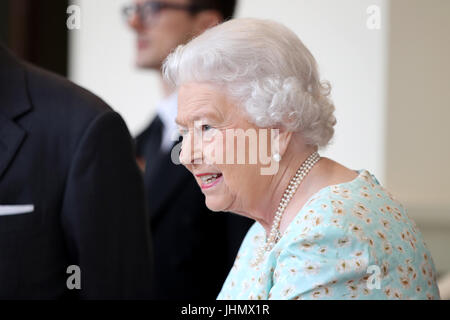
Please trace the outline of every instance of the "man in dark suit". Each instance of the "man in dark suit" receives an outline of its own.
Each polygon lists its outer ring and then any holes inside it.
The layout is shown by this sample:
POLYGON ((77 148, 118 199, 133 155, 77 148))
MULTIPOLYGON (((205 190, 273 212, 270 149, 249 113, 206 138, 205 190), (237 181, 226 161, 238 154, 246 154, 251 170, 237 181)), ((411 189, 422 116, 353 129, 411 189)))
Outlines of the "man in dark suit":
MULTIPOLYGON (((137 151, 138 161, 145 170, 145 183, 147 191, 147 198, 152 200, 150 207, 151 227, 155 252, 155 277, 152 294, 153 299, 215 299, 219 292, 227 275, 231 268, 240 245, 252 221, 246 218, 228 213, 220 214, 211 212, 206 206, 204 197, 194 178, 183 166, 174 164, 171 155, 178 131, 175 122, 177 111, 177 95, 169 85, 162 82, 165 97, 157 107, 157 116, 145 131, 137 137, 137 151)), ((133 4, 123 9, 130 26, 137 34, 137 66, 160 72, 163 61, 172 50, 209 28, 233 16, 236 0, 168 0, 154 1, 136 0, 133 4)))
POLYGON ((149 298, 152 264, 149 230, 141 175, 135 163, 131 137, 122 118, 94 95, 57 76, 17 60, 0 43, 0 299, 57 299, 62 298, 107 299, 149 298))

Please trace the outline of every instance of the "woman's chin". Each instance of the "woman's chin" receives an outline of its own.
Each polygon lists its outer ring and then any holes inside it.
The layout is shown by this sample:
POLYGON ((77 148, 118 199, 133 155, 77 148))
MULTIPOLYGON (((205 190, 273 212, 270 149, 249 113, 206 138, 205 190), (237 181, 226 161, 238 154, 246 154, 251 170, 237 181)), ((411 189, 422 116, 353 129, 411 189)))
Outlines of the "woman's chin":
POLYGON ((213 196, 206 196, 205 203, 209 210, 216 212, 226 211, 226 206, 225 206, 223 201, 221 201, 213 196), (216 199, 213 199, 214 198, 216 199))

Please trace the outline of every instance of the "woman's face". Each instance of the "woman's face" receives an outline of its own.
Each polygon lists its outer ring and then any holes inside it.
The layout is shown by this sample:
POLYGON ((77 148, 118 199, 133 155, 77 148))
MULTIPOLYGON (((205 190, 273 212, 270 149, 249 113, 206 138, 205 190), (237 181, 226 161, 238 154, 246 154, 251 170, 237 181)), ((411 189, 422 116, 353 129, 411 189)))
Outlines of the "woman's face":
POLYGON ((182 86, 179 90, 177 123, 183 136, 182 150, 180 154, 180 160, 195 177, 206 198, 206 204, 212 211, 229 211, 244 214, 251 208, 258 205, 273 176, 260 174, 262 165, 268 165, 266 161, 270 161, 270 152, 265 151, 266 159, 260 156, 259 146, 266 144, 266 150, 270 150, 270 143, 259 137, 261 129, 248 122, 244 114, 234 101, 228 97, 225 92, 209 84, 191 83, 182 86))

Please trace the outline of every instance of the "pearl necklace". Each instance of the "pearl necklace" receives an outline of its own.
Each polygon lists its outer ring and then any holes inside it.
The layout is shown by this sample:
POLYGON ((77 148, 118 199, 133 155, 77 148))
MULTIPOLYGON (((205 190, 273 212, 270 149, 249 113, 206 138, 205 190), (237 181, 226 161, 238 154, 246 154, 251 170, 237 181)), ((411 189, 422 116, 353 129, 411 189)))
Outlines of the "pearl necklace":
POLYGON ((285 210, 300 184, 309 172, 314 165, 320 160, 320 156, 316 151, 310 155, 297 171, 295 175, 291 180, 281 200, 275 215, 269 236, 266 239, 264 244, 260 247, 255 264, 259 264, 263 260, 265 253, 271 251, 281 237, 280 231, 279 229, 281 218, 285 210))

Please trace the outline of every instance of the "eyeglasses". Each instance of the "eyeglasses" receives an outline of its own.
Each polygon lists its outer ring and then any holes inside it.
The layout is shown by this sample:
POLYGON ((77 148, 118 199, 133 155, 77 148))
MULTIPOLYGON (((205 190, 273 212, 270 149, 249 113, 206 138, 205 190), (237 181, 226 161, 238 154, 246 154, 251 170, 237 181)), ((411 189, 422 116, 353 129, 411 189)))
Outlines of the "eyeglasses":
POLYGON ((185 5, 173 3, 168 3, 156 1, 149 1, 139 4, 131 4, 123 7, 122 12, 124 18, 129 22, 134 16, 138 17, 140 21, 146 25, 152 24, 159 13, 163 10, 168 9, 184 11, 194 14, 206 9, 202 7, 194 5, 185 5))

